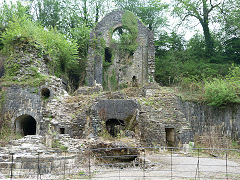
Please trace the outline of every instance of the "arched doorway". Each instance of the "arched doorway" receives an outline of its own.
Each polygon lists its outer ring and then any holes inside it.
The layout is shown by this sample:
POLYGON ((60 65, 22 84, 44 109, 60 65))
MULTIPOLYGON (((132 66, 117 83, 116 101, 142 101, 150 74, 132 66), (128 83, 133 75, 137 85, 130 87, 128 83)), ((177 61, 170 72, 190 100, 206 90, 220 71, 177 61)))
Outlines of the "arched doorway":
POLYGON ((32 116, 25 114, 26 115, 22 115, 16 118, 15 124, 16 126, 16 132, 21 134, 22 135, 26 136, 27 135, 36 135, 36 121, 32 116))

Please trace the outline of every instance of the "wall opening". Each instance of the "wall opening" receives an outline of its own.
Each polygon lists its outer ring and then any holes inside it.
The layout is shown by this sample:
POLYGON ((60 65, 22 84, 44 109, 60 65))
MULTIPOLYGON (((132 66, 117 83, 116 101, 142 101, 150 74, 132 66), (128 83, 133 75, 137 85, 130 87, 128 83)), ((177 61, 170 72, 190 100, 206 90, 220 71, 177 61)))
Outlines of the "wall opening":
POLYGON ((175 145, 175 129, 173 128, 165 128, 166 136, 166 142, 167 146, 172 147, 176 146, 175 145))
POLYGON ((124 130, 125 124, 123 120, 114 119, 110 119, 106 121, 106 128, 108 132, 112 137, 116 137, 120 134, 121 130, 124 130))
POLYGON ((24 136, 29 135, 36 135, 36 121, 32 116, 28 115, 22 115, 17 118, 16 119, 15 124, 16 122, 16 132, 19 133, 24 136))
POLYGON ((41 96, 44 98, 49 98, 51 93, 50 94, 50 90, 47 88, 42 88, 41 91, 41 96))
POLYGON ((112 52, 110 48, 108 47, 106 47, 105 50, 105 62, 107 62, 111 63, 112 59, 112 52))
POLYGON ((112 40, 117 43, 120 43, 123 37, 121 36, 125 36, 125 37, 129 36, 130 33, 128 29, 121 27, 119 27, 115 29, 112 35, 112 40))
POLYGON ((137 80, 136 76, 133 76, 132 79, 132 85, 133 87, 137 87, 138 86, 137 81, 137 80))
POLYGON ((65 134, 65 128, 60 128, 60 134, 65 134))

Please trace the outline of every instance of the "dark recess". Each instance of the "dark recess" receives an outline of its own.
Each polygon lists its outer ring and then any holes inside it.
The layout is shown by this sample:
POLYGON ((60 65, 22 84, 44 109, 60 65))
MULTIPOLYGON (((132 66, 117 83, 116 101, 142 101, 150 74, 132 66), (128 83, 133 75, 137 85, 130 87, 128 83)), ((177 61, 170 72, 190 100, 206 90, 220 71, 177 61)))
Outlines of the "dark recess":
POLYGON ((106 47, 105 50, 105 62, 111 63, 112 62, 111 58, 112 60, 112 53, 110 48, 108 47, 106 47))
POLYGON ((109 134, 113 137, 117 137, 117 136, 120 132, 120 131, 124 129, 125 125, 124 121, 123 120, 113 119, 108 119, 106 122, 106 128, 109 134))

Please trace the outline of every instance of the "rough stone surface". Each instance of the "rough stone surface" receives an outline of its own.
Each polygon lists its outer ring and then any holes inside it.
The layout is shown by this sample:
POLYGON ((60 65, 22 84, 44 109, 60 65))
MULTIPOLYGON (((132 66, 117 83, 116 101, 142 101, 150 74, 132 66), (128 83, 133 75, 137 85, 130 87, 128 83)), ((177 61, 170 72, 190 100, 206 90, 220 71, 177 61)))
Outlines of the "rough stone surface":
MULTIPOLYGON (((103 81, 107 82, 108 85, 112 83, 109 79, 110 76, 113 76, 114 72, 116 77, 114 77, 117 81, 118 87, 122 84, 127 84, 130 86, 132 85, 133 77, 137 78, 135 84, 142 85, 147 82, 154 81, 155 61, 154 34, 148 28, 144 26, 142 22, 138 18, 138 31, 137 42, 138 46, 132 56, 125 57, 123 54, 115 53, 112 65, 104 73, 103 66, 104 56, 99 55, 98 50, 106 51, 99 44, 99 47, 93 46, 89 46, 89 53, 87 71, 87 82, 89 86, 93 86, 95 81, 98 83, 103 85, 103 81)), ((95 42, 97 38, 99 42, 102 37, 105 40, 107 48, 115 48, 111 46, 111 40, 110 33, 116 29, 123 26, 122 22, 122 18, 125 12, 117 10, 108 14, 99 22, 94 30, 90 36, 90 44, 95 42)))
POLYGON ((193 134, 197 135, 201 135, 204 133, 216 133, 225 136, 225 135, 234 139, 237 140, 240 138, 240 105, 236 104, 231 105, 224 107, 217 107, 209 106, 205 104, 196 103, 192 102, 186 102, 179 100, 182 110, 184 113, 186 118, 190 123, 193 134))
POLYGON ((100 86, 94 86, 92 87, 86 86, 82 87, 79 87, 74 93, 74 95, 80 95, 78 94, 86 95, 90 95, 94 93, 98 93, 102 91, 102 87, 100 86))
POLYGON ((22 139, 11 141, 8 146, 1 149, 0 154, 0 163, 1 173, 5 175, 9 175, 9 170, 12 166, 14 170, 14 175, 20 175, 26 178, 32 176, 28 174, 31 174, 35 176, 36 171, 40 166, 40 174, 58 174, 62 169, 62 163, 65 163, 65 167, 73 166, 78 160, 78 159, 75 153, 71 153, 67 154, 57 150, 51 148, 44 145, 44 137, 40 136, 30 136, 26 136, 22 139), (13 159, 13 165, 12 162, 12 157, 13 159))
POLYGON ((111 119, 115 119, 124 121, 124 124, 127 124, 127 119, 131 118, 136 112, 139 107, 138 103, 137 102, 133 100, 113 99, 101 99, 91 108, 91 112, 90 116, 92 121, 93 132, 94 130, 94 135, 99 135, 99 131, 100 133, 105 127, 106 129, 105 124, 107 120, 111 119))
POLYGON ((36 134, 42 134, 40 135, 46 134, 47 130, 47 122, 45 118, 46 111, 45 108, 47 103, 48 105, 48 102, 54 101, 53 97, 62 96, 62 97, 67 96, 67 95, 66 91, 62 88, 61 79, 54 77, 49 76, 49 81, 45 82, 45 84, 39 87, 27 87, 15 85, 13 85, 9 87, 3 87, 2 89, 6 92, 5 96, 5 100, 3 108, 4 110, 3 114, 9 118, 11 118, 12 128, 15 129, 16 123, 15 119, 23 115, 29 115, 33 117, 36 121, 37 125, 36 130, 36 134), (45 99, 41 95, 41 89, 43 88, 48 88, 50 91, 50 95, 49 99, 45 99))
POLYGON ((4 62, 6 58, 7 57, 3 56, 0 52, 0 79, 4 74, 4 62))
POLYGON ((190 125, 186 118, 181 110, 180 105, 178 101, 178 98, 170 88, 159 87, 158 89, 146 89, 146 98, 139 98, 138 101, 140 102, 141 108, 139 113, 138 124, 139 124, 141 140, 145 143, 149 145, 160 145, 165 146, 167 145, 166 138, 166 128, 174 128, 174 136, 175 141, 172 145, 176 146, 179 144, 187 143, 192 139, 192 135, 190 125))
POLYGON ((123 100, 116 99, 112 100, 99 100, 95 107, 96 108, 98 112, 103 111, 104 111, 105 119, 105 120, 110 119, 118 119, 123 120, 127 118, 135 113, 136 109, 139 109, 139 106, 137 102, 133 100, 123 100))
POLYGON ((99 140, 94 142, 93 142, 89 147, 96 158, 98 158, 101 162, 101 160, 108 161, 132 161, 137 158, 140 154, 139 149, 135 148, 131 148, 132 146, 136 146, 136 144, 126 143, 120 141, 108 142, 99 140), (117 157, 112 157, 112 156, 116 156, 117 157))

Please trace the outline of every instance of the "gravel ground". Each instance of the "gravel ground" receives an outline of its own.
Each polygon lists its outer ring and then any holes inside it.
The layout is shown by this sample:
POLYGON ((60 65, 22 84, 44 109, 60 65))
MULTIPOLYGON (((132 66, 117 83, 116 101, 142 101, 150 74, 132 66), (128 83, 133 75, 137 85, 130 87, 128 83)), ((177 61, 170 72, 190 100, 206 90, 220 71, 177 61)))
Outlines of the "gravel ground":
POLYGON ((168 155, 152 155, 146 157, 146 159, 150 159, 152 164, 157 163, 154 165, 148 164, 145 172, 138 167, 133 167, 120 169, 116 168, 106 169, 101 169, 101 171, 112 171, 110 172, 100 172, 96 174, 94 179, 106 179, 117 180, 122 179, 126 180, 131 179, 137 180, 144 179, 143 177, 145 174, 145 179, 149 180, 164 179, 171 179, 195 179, 195 177, 198 179, 225 179, 238 180, 240 179, 240 163, 235 162, 228 160, 227 165, 227 177, 226 174, 226 160, 222 159, 212 158, 199 158, 199 161, 197 157, 192 157, 180 156, 173 153, 172 160, 172 167, 171 164, 171 157, 168 155), (197 164, 199 163, 199 167, 197 164))
MULTIPOLYGON (((111 168, 104 168, 97 166, 91 167, 92 175, 92 179, 96 180, 98 179, 121 180, 140 180, 144 179, 146 180, 169 179, 177 179, 184 179, 188 180, 199 179, 219 179, 240 180, 240 159, 230 160, 227 161, 227 170, 226 167, 226 160, 218 158, 202 157, 198 159, 198 157, 189 157, 181 154, 172 154, 172 160, 170 154, 164 153, 162 154, 158 154, 146 155, 146 160, 145 171, 143 171, 142 166, 134 166, 132 165, 128 167, 118 168, 116 166, 111 168), (228 173, 226 177, 226 169, 228 173)), ((89 179, 83 172, 89 172, 87 168, 79 170, 74 170, 74 172, 80 172, 77 174, 82 174, 82 175, 69 178, 70 179, 89 179)), ((63 179, 63 176, 56 176, 48 174, 49 175, 42 175, 40 179, 44 180, 59 179, 63 179)), ((37 179, 36 175, 34 178, 23 178, 24 180, 37 179)), ((7 179, 0 174, 0 179, 7 179)))

